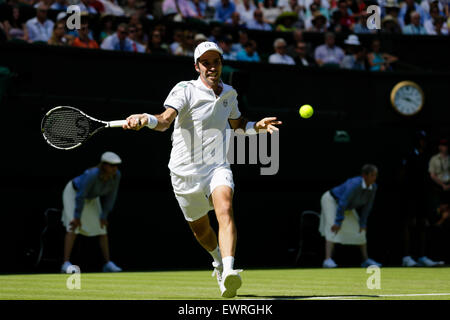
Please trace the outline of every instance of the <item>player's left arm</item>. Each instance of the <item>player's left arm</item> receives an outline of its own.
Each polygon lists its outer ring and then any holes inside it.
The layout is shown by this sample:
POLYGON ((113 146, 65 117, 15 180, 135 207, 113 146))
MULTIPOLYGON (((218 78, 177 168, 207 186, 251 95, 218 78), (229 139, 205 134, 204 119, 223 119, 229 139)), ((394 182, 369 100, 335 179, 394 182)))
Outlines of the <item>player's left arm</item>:
POLYGON ((253 126, 254 127, 249 129, 253 129, 258 133, 268 131, 271 135, 275 131, 279 131, 279 129, 275 126, 283 124, 275 117, 267 117, 257 122, 251 122, 247 119, 241 116, 237 119, 229 119, 230 126, 235 130, 241 129, 245 132, 248 130, 247 125, 253 126))

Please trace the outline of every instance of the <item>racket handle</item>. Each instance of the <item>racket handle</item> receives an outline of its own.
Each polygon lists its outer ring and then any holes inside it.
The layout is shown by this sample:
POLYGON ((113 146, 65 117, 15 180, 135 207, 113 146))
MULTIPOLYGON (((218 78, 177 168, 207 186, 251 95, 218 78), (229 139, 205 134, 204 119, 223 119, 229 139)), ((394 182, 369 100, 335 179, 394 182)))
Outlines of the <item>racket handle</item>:
POLYGON ((108 126, 111 127, 121 127, 125 124, 127 124, 127 120, 118 120, 116 121, 112 121, 108 122, 108 126))

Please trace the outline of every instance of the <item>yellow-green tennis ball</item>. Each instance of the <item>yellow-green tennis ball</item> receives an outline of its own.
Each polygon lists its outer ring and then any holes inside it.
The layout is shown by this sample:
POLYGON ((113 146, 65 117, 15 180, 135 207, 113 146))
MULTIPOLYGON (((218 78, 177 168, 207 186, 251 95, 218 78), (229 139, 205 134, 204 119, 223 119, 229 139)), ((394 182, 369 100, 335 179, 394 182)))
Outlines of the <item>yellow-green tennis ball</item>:
POLYGON ((313 114, 314 110, 313 109, 310 105, 304 105, 300 107, 299 112, 301 117, 304 118, 310 118, 313 114))

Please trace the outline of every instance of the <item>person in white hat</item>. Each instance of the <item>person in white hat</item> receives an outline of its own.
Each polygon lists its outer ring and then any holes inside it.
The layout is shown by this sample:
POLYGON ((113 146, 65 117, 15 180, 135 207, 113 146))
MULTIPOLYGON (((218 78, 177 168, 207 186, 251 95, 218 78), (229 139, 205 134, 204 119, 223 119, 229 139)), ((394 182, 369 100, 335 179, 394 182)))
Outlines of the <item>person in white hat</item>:
POLYGON ((215 43, 207 41, 199 44, 194 50, 194 66, 199 75, 198 80, 183 81, 174 86, 164 103, 165 111, 159 115, 133 114, 127 118, 127 124, 122 128, 138 130, 146 126, 157 131, 166 131, 175 120, 172 138, 172 149, 169 166, 174 194, 185 217, 199 244, 210 253, 213 259, 214 274, 216 274, 222 297, 230 298, 234 297, 242 282, 239 272, 243 270, 234 270, 234 259, 236 247, 237 233, 233 213, 232 201, 234 189, 233 175, 224 150, 228 144, 230 136, 228 130, 232 129, 240 133, 251 134, 267 131, 271 134, 278 130, 277 125, 282 123, 275 117, 269 117, 256 122, 247 121, 239 111, 236 90, 221 81, 222 66, 223 60, 222 51, 215 43), (214 208, 219 228, 219 239, 210 224, 208 212, 214 208))
POLYGON ((347 37, 347 39, 343 41, 346 46, 347 53, 343 59, 340 66, 345 69, 360 70, 366 70, 366 50, 361 44, 357 35, 352 34, 347 37))
POLYGON ((121 174, 117 166, 122 163, 121 158, 116 154, 112 152, 106 152, 101 155, 100 163, 96 166, 85 170, 84 173, 69 181, 66 186, 63 193, 63 204, 62 221, 67 231, 65 236, 64 247, 64 261, 60 271, 65 272, 70 272, 70 268, 72 264, 70 260, 72 249, 76 238, 78 234, 85 236, 99 236, 100 245, 105 263, 103 267, 103 272, 119 272, 123 270, 110 260, 110 256, 107 232, 107 219, 108 215, 113 209, 117 195, 121 174))

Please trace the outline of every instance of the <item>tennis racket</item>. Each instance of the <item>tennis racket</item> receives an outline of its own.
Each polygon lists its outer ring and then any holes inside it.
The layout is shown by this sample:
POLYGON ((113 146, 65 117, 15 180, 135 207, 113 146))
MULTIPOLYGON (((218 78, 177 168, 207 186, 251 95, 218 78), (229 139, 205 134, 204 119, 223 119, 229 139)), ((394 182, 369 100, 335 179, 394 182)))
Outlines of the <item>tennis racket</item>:
POLYGON ((126 120, 110 121, 109 122, 96 119, 88 115, 76 108, 68 106, 59 106, 48 111, 42 120, 41 125, 41 131, 47 143, 52 147, 63 150, 70 150, 78 147, 87 141, 90 137, 106 128, 121 127, 128 122, 126 120))

